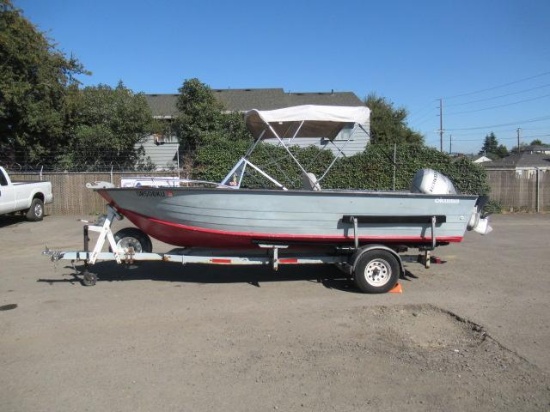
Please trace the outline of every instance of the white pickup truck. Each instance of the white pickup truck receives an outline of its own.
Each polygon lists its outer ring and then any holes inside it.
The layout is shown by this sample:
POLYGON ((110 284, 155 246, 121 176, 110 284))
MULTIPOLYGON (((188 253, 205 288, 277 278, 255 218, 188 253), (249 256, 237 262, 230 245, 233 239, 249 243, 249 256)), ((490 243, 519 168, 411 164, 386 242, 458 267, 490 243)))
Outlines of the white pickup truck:
POLYGON ((52 188, 51 183, 46 181, 38 182, 12 182, 8 174, 3 167, 0 167, 0 215, 17 212, 24 213, 29 221, 39 221, 43 219, 44 213, 44 204, 53 202, 52 188))

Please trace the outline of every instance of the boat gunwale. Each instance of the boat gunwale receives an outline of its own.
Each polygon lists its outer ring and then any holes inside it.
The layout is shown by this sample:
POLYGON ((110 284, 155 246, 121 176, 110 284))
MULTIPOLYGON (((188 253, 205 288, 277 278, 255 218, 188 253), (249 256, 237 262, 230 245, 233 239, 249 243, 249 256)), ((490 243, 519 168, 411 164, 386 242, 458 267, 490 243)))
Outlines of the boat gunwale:
POLYGON ((244 188, 236 189, 224 188, 188 187, 153 187, 141 186, 142 187, 110 188, 103 188, 93 189, 97 192, 142 191, 166 191, 174 193, 179 192, 219 193, 235 195, 240 194, 279 194, 283 196, 295 195, 318 196, 328 195, 331 196, 339 196, 343 195, 350 196, 381 197, 405 197, 435 199, 441 198, 452 199, 463 199, 470 200, 477 199, 480 195, 462 194, 431 194, 401 191, 383 191, 352 189, 324 189, 320 191, 316 191, 297 189, 282 190, 278 189, 260 188, 244 188))

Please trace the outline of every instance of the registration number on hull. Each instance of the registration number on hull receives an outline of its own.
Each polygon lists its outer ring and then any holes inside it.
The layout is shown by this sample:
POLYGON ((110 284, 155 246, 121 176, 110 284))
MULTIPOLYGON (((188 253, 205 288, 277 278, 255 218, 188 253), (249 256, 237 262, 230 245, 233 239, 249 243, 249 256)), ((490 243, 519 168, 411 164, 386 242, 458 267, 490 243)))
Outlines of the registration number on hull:
POLYGON ((458 199, 445 199, 441 198, 439 199, 435 199, 435 203, 452 204, 459 204, 460 202, 460 200, 458 199))
POLYGON ((145 190, 141 190, 137 191, 137 196, 140 197, 170 197, 172 192, 168 193, 164 190, 147 189, 145 190))

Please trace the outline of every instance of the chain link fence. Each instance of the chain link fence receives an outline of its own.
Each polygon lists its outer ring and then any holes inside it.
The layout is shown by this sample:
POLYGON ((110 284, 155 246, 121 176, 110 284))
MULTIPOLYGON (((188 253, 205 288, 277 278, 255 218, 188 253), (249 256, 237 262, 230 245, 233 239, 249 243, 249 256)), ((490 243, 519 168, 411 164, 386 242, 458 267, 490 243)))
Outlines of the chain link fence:
MULTIPOLYGON (((100 172, 123 171, 135 172, 138 171, 154 171, 159 169, 155 164, 152 158, 147 154, 143 148, 139 148, 129 151, 122 151, 103 149, 81 147, 68 154, 53 155, 36 160, 32 159, 27 152, 23 150, 4 152, 0 152, 0 164, 5 168, 15 172, 35 172, 39 171, 50 172, 100 172)), ((173 165, 171 169, 177 169, 177 162, 174 154, 174 159, 169 159, 173 165)), ((183 153, 182 156, 189 157, 193 153, 183 153)), ((161 169, 170 169, 166 166, 161 169)))

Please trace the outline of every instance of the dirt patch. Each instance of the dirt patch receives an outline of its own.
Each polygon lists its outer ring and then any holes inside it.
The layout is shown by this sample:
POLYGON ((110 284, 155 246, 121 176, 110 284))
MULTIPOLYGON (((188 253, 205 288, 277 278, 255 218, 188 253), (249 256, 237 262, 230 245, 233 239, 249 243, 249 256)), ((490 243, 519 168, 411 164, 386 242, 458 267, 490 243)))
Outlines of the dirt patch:
POLYGON ((364 373, 364 378, 349 383, 355 393, 362 392, 363 402, 389 410, 396 404, 414 406, 419 410, 429 406, 429 410, 547 410, 550 406, 550 390, 547 377, 537 368, 502 346, 488 335, 482 327, 454 314, 430 305, 407 305, 388 307, 365 307, 358 315, 347 322, 348 333, 339 335, 338 339, 321 345, 316 356, 317 362, 326 363, 338 353, 346 353, 338 370, 345 371, 352 376, 364 373), (395 394, 388 396, 388 387, 392 387, 395 394))
POLYGON ((248 405, 254 408, 269 405, 267 409, 292 410, 296 409, 354 411, 370 407, 380 410, 428 410, 541 411, 550 408, 550 390, 547 377, 536 367, 502 346, 488 335, 482 327, 431 305, 406 305, 391 307, 365 307, 353 312, 332 312, 324 314, 325 323, 305 323, 303 318, 271 323, 271 328, 252 323, 228 325, 221 333, 222 339, 214 339, 207 359, 197 350, 188 371, 193 375, 209 370, 208 377, 217 389, 219 399, 213 398, 205 389, 195 387, 193 394, 198 399, 210 398, 213 407, 223 400, 235 406, 251 391, 262 399, 261 404, 248 399, 248 405), (227 375, 235 376, 230 387, 223 383, 227 375))

